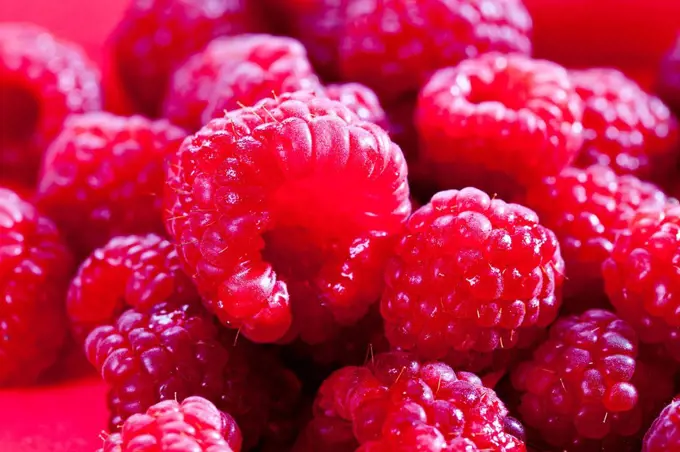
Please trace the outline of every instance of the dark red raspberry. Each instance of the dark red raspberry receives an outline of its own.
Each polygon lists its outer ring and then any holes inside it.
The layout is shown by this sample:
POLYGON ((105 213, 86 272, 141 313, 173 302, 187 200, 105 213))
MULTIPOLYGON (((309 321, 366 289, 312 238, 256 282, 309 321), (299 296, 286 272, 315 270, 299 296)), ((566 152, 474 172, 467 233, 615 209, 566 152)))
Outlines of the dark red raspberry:
POLYGON ((34 206, 21 199, 12 191, 0 187, 0 386, 32 383, 42 371, 55 362, 65 339, 67 330, 63 303, 73 263, 72 258, 53 223, 38 212, 34 206))
POLYGON ((214 117, 222 116, 224 110, 230 111, 243 106, 251 106, 264 98, 305 89, 314 89, 320 84, 308 61, 304 47, 297 41, 290 38, 256 34, 217 38, 213 41, 201 52, 193 56, 177 69, 172 77, 164 105, 164 116, 174 123, 195 131, 214 117), (220 112, 216 116, 212 112, 220 112))
POLYGON ((548 339, 535 350, 533 359, 519 365, 512 373, 512 384, 521 395, 519 412, 526 426, 535 429, 543 441, 560 450, 597 451, 615 451, 634 450, 630 444, 644 432, 645 424, 651 421, 657 410, 673 392, 672 376, 639 360, 637 335, 632 327, 613 313, 603 310, 590 310, 580 315, 561 318, 551 327, 548 339))
POLYGON ((632 174, 644 180, 651 180, 659 183, 667 181, 674 171, 677 161, 678 132, 677 123, 666 106, 657 98, 646 93, 633 81, 620 72, 612 69, 589 69, 571 72, 570 76, 577 92, 584 102, 583 125, 584 143, 576 162, 580 166, 584 167, 595 163, 612 167, 618 174, 632 174))
POLYGON ((52 217, 64 232, 68 240, 81 256, 86 256, 95 248, 103 245, 111 238, 118 235, 163 231, 161 210, 165 171, 164 167, 165 159, 176 151, 186 133, 165 121, 152 121, 140 116, 122 117, 102 112, 71 116, 66 122, 62 131, 46 152, 40 177, 37 198, 38 206, 52 217))
POLYGON ((358 115, 360 119, 374 123, 388 130, 388 125, 385 113, 375 92, 366 86, 356 83, 346 83, 344 84, 335 84, 326 86, 324 91, 326 96, 333 100, 339 101, 358 115))
POLYGON ((463 61, 458 66, 437 71, 420 93, 416 114, 416 124, 421 140, 421 156, 440 189, 474 186, 511 200, 529 185, 546 177, 557 174, 575 158, 582 143, 581 126, 582 103, 572 86, 567 71, 556 64, 519 55, 504 55, 494 53, 463 61))
POLYGON ((441 359, 450 354, 456 365, 466 363, 466 356, 478 354, 473 363, 485 362, 482 358, 505 353, 509 349, 524 346, 533 341, 538 330, 546 328, 556 317, 560 305, 564 266, 557 240, 552 232, 540 224, 535 212, 516 204, 507 204, 499 199, 490 199, 488 195, 474 188, 467 188, 460 191, 453 190, 437 193, 429 203, 412 214, 386 272, 386 286, 381 303, 381 310, 385 323, 386 334, 392 346, 412 351, 426 359, 441 359))
POLYGON ((664 408, 647 432, 644 438, 642 452, 665 452, 669 451, 680 450, 680 398, 676 397, 669 405, 664 408))
POLYGON ((522 428, 505 428, 517 423, 514 419, 507 417, 508 411, 492 390, 483 386, 474 374, 454 371, 451 367, 439 362, 420 363, 407 353, 393 352, 375 356, 374 360, 363 367, 345 367, 333 373, 320 387, 314 406, 314 417, 305 430, 298 446, 299 451, 364 451, 368 452, 409 451, 466 451, 473 452, 491 450, 502 452, 518 452, 527 450, 522 440, 512 435, 522 428), (459 448, 463 443, 468 448, 459 448))
POLYGON ((157 304, 167 301, 174 303, 189 303, 199 299, 190 280, 181 270, 178 256, 174 246, 166 240, 154 234, 143 236, 119 236, 114 238, 103 247, 95 250, 81 265, 69 288, 67 299, 67 311, 72 327, 79 338, 84 338, 95 327, 113 323, 124 310, 131 307, 144 311, 157 304))
POLYGON ((660 96, 668 105, 675 114, 680 116, 680 33, 679 33, 673 46, 662 61, 659 73, 657 85, 657 91, 660 96))
POLYGON ((639 208, 661 208, 667 201, 666 196, 654 185, 643 182, 631 175, 618 176, 608 167, 595 165, 585 169, 567 168, 560 175, 547 178, 540 184, 527 192, 526 205, 536 211, 544 225, 554 231, 559 240, 566 267, 565 294, 565 308, 571 312, 581 312, 590 308, 608 306, 600 268, 611 252, 617 235, 624 230, 639 208))
POLYGON ((151 117, 158 117, 171 73, 189 57, 200 50, 216 37, 256 31, 260 28, 258 19, 253 11, 254 3, 246 0, 133 0, 110 38, 111 73, 105 75, 118 80, 133 103, 135 110, 151 117))
POLYGON ((530 53, 531 19, 521 0, 503 0, 492 2, 481 0, 421 0, 417 2, 410 0, 371 0, 367 1, 349 1, 346 7, 339 59, 343 79, 359 81, 374 89, 382 99, 395 99, 407 93, 415 93, 435 70, 458 63, 467 58, 489 51, 530 53))
POLYGON ((2 104, 0 111, 0 177, 31 184, 35 181, 42 153, 59 131, 66 116, 70 114, 98 110, 102 107, 98 71, 87 58, 83 51, 75 45, 58 39, 45 30, 34 25, 6 23, 0 25, 0 97, 2 104))
POLYGON ((174 400, 166 400, 149 407, 145 414, 136 414, 125 421, 120 433, 111 434, 105 439, 103 448, 98 452, 164 452, 169 450, 192 452, 239 452, 241 448, 241 433, 235 420, 228 414, 218 410, 210 401, 200 397, 188 397, 181 404, 174 400))
POLYGON ((265 100, 254 107, 234 111, 209 123, 194 136, 186 139, 170 168, 165 199, 167 208, 166 226, 179 246, 178 251, 209 307, 226 326, 240 329, 246 337, 259 342, 270 342, 297 337, 308 343, 320 343, 330 338, 339 327, 352 325, 365 315, 370 305, 379 298, 382 287, 381 274, 394 237, 411 211, 405 164, 401 151, 377 125, 362 121, 341 103, 300 93, 265 100))

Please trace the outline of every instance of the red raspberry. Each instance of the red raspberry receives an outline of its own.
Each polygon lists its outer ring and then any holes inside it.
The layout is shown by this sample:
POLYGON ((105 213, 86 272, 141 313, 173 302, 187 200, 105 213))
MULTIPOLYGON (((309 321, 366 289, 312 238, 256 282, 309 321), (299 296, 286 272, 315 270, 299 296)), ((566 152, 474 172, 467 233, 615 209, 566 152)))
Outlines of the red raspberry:
POLYGON ((151 121, 140 116, 121 117, 102 112, 75 116, 67 120, 62 131, 46 152, 37 193, 38 205, 55 220, 79 254, 85 256, 96 247, 104 245, 110 238, 118 235, 162 231, 162 200, 159 194, 163 191, 165 159, 176 151, 186 133, 165 121, 151 121))
POLYGON ((31 184, 35 181, 41 156, 45 148, 58 133, 66 115, 101 109, 99 74, 82 50, 73 44, 59 40, 43 29, 33 25, 6 23, 0 25, 0 97, 2 101, 0 112, 0 177, 31 184))
POLYGON ((525 203, 537 212, 543 224, 553 230, 559 239, 566 266, 565 295, 565 307, 571 312, 581 312, 592 307, 608 307, 600 267, 611 253, 616 236, 624 230, 639 208, 661 208, 668 199, 655 185, 643 182, 631 175, 618 176, 608 167, 595 165, 585 169, 567 168, 560 175, 547 178, 539 185, 529 190, 525 203))
POLYGON ((387 129, 388 125, 386 115, 375 92, 366 86, 356 83, 346 83, 344 84, 334 84, 326 86, 324 91, 326 96, 333 100, 339 101, 359 116, 359 118, 365 121, 371 122, 387 129))
POLYGON ((501 0, 490 3, 483 0, 421 0, 417 2, 410 0, 371 0, 367 1, 349 1, 346 7, 339 59, 343 79, 360 81, 377 91, 382 99, 395 99, 407 93, 415 93, 435 70, 458 63, 467 58, 489 51, 530 53, 531 18, 520 0, 501 0))
POLYGON ((523 347, 533 340, 538 330, 546 328, 556 318, 559 307, 564 268, 557 240, 552 232, 538 223, 538 218, 534 212, 518 204, 507 204, 471 187, 459 191, 453 190, 437 193, 429 203, 412 214, 386 273, 386 286, 381 303, 381 310, 385 323, 386 334, 392 346, 413 351, 425 359, 440 359, 451 355, 456 364, 462 364, 467 355, 478 354, 475 363, 492 354, 503 354, 517 346, 523 347))
POLYGON ((124 310, 131 307, 146 311, 157 304, 167 301, 174 303, 189 303, 198 298, 190 279, 182 272, 175 246, 153 233, 145 236, 121 236, 113 238, 103 247, 95 250, 81 265, 69 288, 66 305, 69 318, 77 337, 83 338, 95 327, 113 323, 124 310))
POLYGON ((63 304, 73 262, 70 254, 53 223, 47 218, 38 213, 34 206, 21 199, 12 191, 0 187, 0 386, 31 383, 49 366, 55 362, 66 337, 66 325, 63 304))
POLYGON ((420 92, 416 114, 416 124, 421 140, 421 156, 428 165, 434 179, 440 188, 457 188, 472 186, 512 199, 532 183, 558 173, 572 161, 582 143, 580 121, 583 106, 570 81, 567 71, 556 64, 541 60, 534 60, 518 55, 504 55, 493 53, 464 61, 459 66, 439 70, 420 92))
POLYGON ((676 397, 669 405, 664 408, 647 432, 644 438, 642 452, 665 452, 669 451, 680 450, 680 398, 676 397))
POLYGON ((216 37, 255 31, 259 28, 258 19, 252 10, 255 2, 244 0, 133 0, 110 38, 112 73, 106 75, 114 78, 122 85, 137 111, 151 117, 158 117, 171 73, 189 57, 200 50, 216 37))
POLYGON ((576 163, 583 167, 596 163, 612 167, 619 174, 632 174, 642 179, 660 182, 666 181, 675 169, 677 158, 675 153, 678 142, 677 123, 666 106, 657 98, 646 93, 634 82, 618 71, 610 69, 588 69, 590 70, 572 71, 570 75, 577 92, 584 102, 583 125, 584 142, 576 163))
POLYGON ((240 329, 246 337, 259 342, 270 342, 298 336, 307 343, 318 343, 329 339, 339 327, 352 325, 362 318, 382 290, 381 274, 394 237, 410 212, 406 167, 401 151, 378 126, 362 121, 342 104, 302 92, 263 101, 254 107, 234 111, 209 123, 194 136, 186 139, 170 168, 166 195, 167 227, 179 246, 179 253, 209 307, 225 325, 240 329))
POLYGON ((512 373, 512 384, 521 395, 519 412, 526 425, 535 429, 545 442, 560 450, 597 451, 624 451, 652 418, 659 403, 663 404, 668 396, 672 395, 673 385, 671 375, 639 361, 637 335, 631 326, 612 313, 604 310, 590 310, 580 315, 561 318, 550 328, 549 339, 534 352, 533 359, 519 365, 512 373))
POLYGON ((164 116, 174 123, 195 131, 214 117, 222 116, 224 110, 230 111, 243 106, 251 106, 263 99, 288 92, 316 88, 319 84, 307 58, 305 49, 299 42, 291 38, 266 35, 243 35, 232 37, 224 37, 213 40, 203 51, 193 56, 177 69, 172 77, 164 106, 164 116), (213 116, 213 111, 221 113, 213 116))
POLYGON ((170 450, 192 452, 239 452, 241 448, 241 433, 236 422, 230 415, 220 411, 209 401, 200 397, 188 397, 181 404, 173 400, 162 401, 150 407, 145 414, 136 414, 125 421, 121 433, 115 433, 107 437, 100 452, 162 452, 170 450))
POLYGON ((668 105, 676 115, 680 116, 680 32, 673 47, 663 59, 661 65, 659 72, 659 78, 657 84, 657 90, 660 96, 668 105))
POLYGON ((364 451, 368 452, 409 451, 467 451, 472 452, 490 450, 502 452, 518 452, 527 450, 522 440, 513 435, 519 428, 505 429, 517 422, 507 416, 507 410, 494 391, 483 386, 477 376, 464 372, 456 372, 450 367, 440 362, 420 363, 408 354, 397 351, 379 355, 370 363, 363 367, 345 367, 333 373, 320 387, 314 406, 314 417, 304 432, 298 451, 364 451), (468 448, 456 448, 464 443, 468 448))

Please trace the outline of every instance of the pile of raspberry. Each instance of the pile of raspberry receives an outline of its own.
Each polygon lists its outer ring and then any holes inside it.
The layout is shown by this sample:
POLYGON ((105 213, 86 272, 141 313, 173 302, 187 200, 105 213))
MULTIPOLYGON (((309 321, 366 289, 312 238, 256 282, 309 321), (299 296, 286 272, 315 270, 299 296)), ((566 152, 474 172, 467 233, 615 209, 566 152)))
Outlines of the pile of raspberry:
POLYGON ((48 382, 70 352, 86 359, 105 384, 110 417, 101 451, 488 452, 654 452, 680 449, 680 402, 675 398, 680 374, 680 145, 680 40, 654 70, 655 86, 610 66, 567 68, 556 57, 536 58, 531 48, 549 48, 533 30, 531 2, 519 0, 290 0, 131 0, 96 64, 78 47, 33 24, 0 23, 0 381, 2 387, 48 382))

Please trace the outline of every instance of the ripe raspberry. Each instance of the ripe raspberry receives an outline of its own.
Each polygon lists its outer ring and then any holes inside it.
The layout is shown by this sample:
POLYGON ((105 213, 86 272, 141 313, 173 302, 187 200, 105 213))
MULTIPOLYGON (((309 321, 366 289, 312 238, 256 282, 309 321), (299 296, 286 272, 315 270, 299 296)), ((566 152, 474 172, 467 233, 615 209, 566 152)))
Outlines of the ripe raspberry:
POLYGON ((276 367, 269 361, 265 371, 256 361, 263 359, 264 353, 249 346, 241 339, 235 348, 233 336, 222 338, 216 325, 198 303, 188 304, 159 304, 144 312, 133 309, 124 312, 113 325, 98 327, 91 332, 85 343, 86 355, 110 387, 109 404, 112 415, 110 425, 115 428, 130 416, 141 412, 161 400, 182 400, 195 394, 215 402, 218 408, 233 415, 244 433, 244 448, 249 449, 265 437, 278 436, 278 398, 285 394, 286 400, 296 398, 299 389, 292 384, 283 391, 280 386, 284 383, 295 382, 285 369, 276 367))
POLYGON ((188 303, 198 299, 191 281, 181 270, 178 256, 174 246, 169 242, 154 234, 143 236, 119 236, 112 239, 103 247, 95 250, 81 265, 69 288, 67 299, 67 312, 72 326, 78 338, 84 338, 95 327, 113 323, 126 308, 133 307, 143 311, 163 302, 188 303))
POLYGON ((535 429, 545 442, 560 450, 609 451, 624 451, 652 418, 659 403, 663 404, 666 397, 672 395, 673 385, 671 375, 639 361, 637 336, 632 327, 613 313, 603 310, 590 310, 580 315, 561 318, 550 328, 549 339, 534 352, 533 359, 519 365, 512 373, 512 384, 521 395, 519 412, 526 425, 535 429))
POLYGON ((409 350, 426 359, 441 359, 450 354, 458 361, 467 354, 479 354, 474 363, 493 353, 504 354, 506 349, 525 346, 532 341, 538 330, 546 328, 556 317, 560 304, 564 265, 557 240, 551 231, 539 224, 537 215, 525 207, 495 199, 474 188, 467 188, 460 191, 453 190, 437 193, 428 204, 420 208, 411 216, 386 272, 386 286, 381 303, 381 310, 385 323, 386 334, 393 347, 409 350))
POLYGON ((163 110, 164 116, 174 123, 192 130, 196 130, 213 118, 213 111, 220 112, 234 110, 244 105, 251 106, 264 98, 305 89, 316 88, 319 84, 307 58, 305 49, 299 42, 291 38, 266 35, 242 35, 233 37, 224 37, 213 40, 203 51, 194 55, 175 71, 171 79, 163 110), (208 108, 210 113, 204 111, 208 108))
POLYGON ((0 25, 0 97, 2 101, 0 112, 0 177, 30 184, 34 183, 42 153, 47 146, 58 133, 66 115, 101 109, 99 74, 82 50, 73 44, 59 40, 45 30, 34 25, 6 23, 0 25))
POLYGON ((366 1, 350 1, 346 7, 339 59, 342 76, 347 80, 356 80, 374 89, 382 99, 395 99, 405 94, 416 92, 433 72, 440 68, 456 64, 467 58, 491 51, 531 54, 531 18, 520 0, 502 0, 491 3, 481 0, 421 0, 417 2, 410 0, 370 0, 366 1))
POLYGON ((657 84, 657 91, 662 99, 666 102, 676 115, 680 116, 680 32, 673 47, 663 59, 661 65, 659 72, 659 78, 657 84))
POLYGON ((333 100, 339 101, 359 116, 360 119, 379 125, 383 128, 388 129, 388 125, 386 115, 375 92, 366 86, 356 83, 346 83, 344 84, 335 84, 326 86, 324 91, 326 96, 333 100))
POLYGON ((527 186, 546 177, 557 174, 572 161, 581 145, 581 120, 582 105, 570 82, 567 71, 556 64, 541 60, 534 60, 518 55, 504 55, 493 53, 464 61, 459 66, 439 70, 420 92, 416 114, 416 124, 421 140, 421 156, 432 173, 432 177, 440 188, 458 188, 473 186, 512 199, 525 190, 527 186))
POLYGON ((121 84, 134 105, 135 110, 151 117, 158 117, 171 73, 189 57, 200 50, 216 37, 255 31, 259 28, 258 20, 252 10, 254 2, 246 0, 133 0, 110 38, 111 73, 105 74, 121 84))
POLYGON ((565 295, 565 307, 571 312, 581 312, 590 308, 608 306, 600 268, 605 259, 610 256, 615 238, 624 230, 639 208, 661 208, 667 200, 663 192, 653 185, 642 181, 631 175, 617 176, 611 168, 595 165, 585 169, 567 168, 560 175, 547 178, 527 193, 526 204, 537 212, 543 224, 555 232, 559 240, 566 266, 565 295))
POLYGON ((66 335, 66 325, 63 302, 72 266, 72 258, 53 223, 47 218, 38 213, 34 206, 21 199, 12 191, 0 187, 0 386, 31 383, 49 366, 56 360, 66 335))
POLYGON ((230 415, 220 411, 209 401, 200 397, 188 397, 181 404, 173 400, 162 401, 150 407, 145 414, 136 414, 125 421, 121 433, 115 433, 107 437, 100 452, 161 452, 173 450, 177 451, 206 452, 239 452, 241 448, 241 433, 236 422, 230 415))
POLYGON ((381 274, 394 237, 411 211, 405 165, 401 151, 378 126, 362 121, 342 104, 302 92, 265 100, 254 107, 234 111, 209 123, 194 136, 186 139, 169 170, 166 197, 167 209, 166 226, 179 247, 178 251, 209 307, 226 326, 237 328, 249 339, 260 342, 270 342, 297 337, 308 343, 320 343, 330 338, 339 327, 352 325, 362 318, 382 290, 381 274))
POLYGON ((642 452, 665 452, 669 451, 680 450, 680 398, 676 397, 669 405, 664 408, 647 432, 644 438, 642 452))
POLYGON ((655 181, 660 183, 666 181, 675 169, 677 158, 675 153, 678 142, 677 123, 666 106, 657 98, 646 93, 634 82, 618 71, 610 69, 591 69, 571 72, 570 76, 578 94, 584 101, 583 126, 584 143, 576 162, 580 166, 584 167, 596 163, 612 167, 619 174, 632 174, 642 179, 655 181))
POLYGON ((304 432, 297 450, 304 451, 406 451, 481 451, 518 452, 527 450, 522 440, 513 435, 518 428, 509 429, 505 427, 518 423, 507 415, 507 409, 492 390, 483 386, 477 376, 464 372, 456 372, 444 363, 434 362, 421 364, 407 353, 392 352, 375 356, 374 361, 363 367, 345 367, 333 373, 320 387, 314 406, 314 417, 304 432), (469 448, 456 448, 463 443, 469 448))
POLYGON ((40 177, 37 198, 38 206, 52 217, 64 232, 68 240, 81 256, 86 256, 95 248, 103 245, 112 237, 119 235, 162 231, 162 200, 159 194, 163 191, 165 159, 176 151, 185 135, 183 131, 165 121, 151 121, 140 116, 121 117, 101 112, 70 117, 66 122, 62 131, 46 152, 40 177))

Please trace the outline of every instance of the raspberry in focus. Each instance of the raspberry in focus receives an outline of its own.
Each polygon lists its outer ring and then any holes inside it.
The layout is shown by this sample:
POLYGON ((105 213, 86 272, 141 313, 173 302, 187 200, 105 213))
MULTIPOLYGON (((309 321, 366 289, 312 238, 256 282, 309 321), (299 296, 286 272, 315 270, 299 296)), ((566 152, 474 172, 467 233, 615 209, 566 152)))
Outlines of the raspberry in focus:
POLYGON ((643 443, 642 452, 663 452, 675 450, 680 450, 680 398, 676 398, 663 409, 645 435, 643 443))
POLYGON ((326 96, 333 100, 339 101, 359 116, 360 119, 377 124, 388 131, 388 124, 385 111, 383 109, 377 96, 374 91, 367 87, 358 83, 345 83, 343 84, 333 84, 326 86, 324 91, 326 96))

